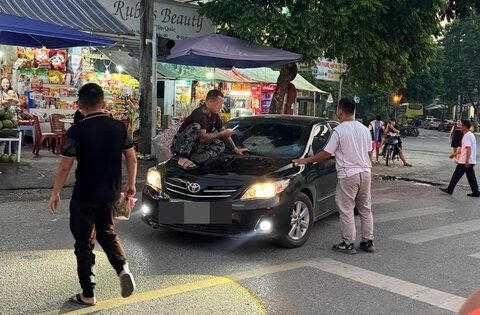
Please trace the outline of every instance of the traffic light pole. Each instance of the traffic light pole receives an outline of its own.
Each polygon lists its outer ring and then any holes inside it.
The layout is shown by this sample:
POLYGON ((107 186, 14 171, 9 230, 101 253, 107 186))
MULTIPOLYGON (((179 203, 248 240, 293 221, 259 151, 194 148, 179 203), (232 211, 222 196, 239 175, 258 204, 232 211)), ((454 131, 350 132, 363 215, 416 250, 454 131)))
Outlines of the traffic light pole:
POLYGON ((142 14, 140 21, 140 134, 139 151, 142 158, 147 159, 149 158, 152 151, 151 142, 153 128, 152 123, 153 117, 152 113, 153 109, 152 103, 153 97, 153 81, 152 77, 153 71, 153 47, 155 42, 153 36, 153 10, 154 0, 141 0, 140 6, 142 14))

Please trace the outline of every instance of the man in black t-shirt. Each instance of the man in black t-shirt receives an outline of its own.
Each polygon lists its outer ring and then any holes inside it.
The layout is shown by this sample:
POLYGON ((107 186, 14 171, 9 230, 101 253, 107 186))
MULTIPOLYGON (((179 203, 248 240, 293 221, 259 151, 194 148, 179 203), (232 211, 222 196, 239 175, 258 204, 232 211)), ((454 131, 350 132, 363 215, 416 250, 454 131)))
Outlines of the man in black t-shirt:
POLYGON ((235 132, 230 129, 224 129, 222 121, 219 114, 222 108, 224 101, 224 95, 218 90, 210 90, 207 95, 205 104, 194 110, 181 126, 178 132, 173 139, 171 148, 173 153, 179 156, 178 164, 184 169, 189 170, 197 168, 197 165, 193 162, 200 163, 205 163, 210 159, 218 156, 225 151, 225 144, 222 139, 227 140, 233 151, 237 154, 241 155, 247 150, 236 147, 231 137, 235 132))
POLYGON ((122 153, 126 158, 128 173, 128 182, 123 192, 128 196, 132 196, 137 192, 135 187, 137 164, 133 141, 124 124, 107 116, 102 110, 105 104, 103 89, 96 84, 90 83, 83 86, 79 91, 79 106, 85 116, 81 121, 71 127, 67 132, 62 151, 62 157, 49 203, 49 213, 55 214, 60 199, 59 194, 69 174, 75 159, 78 163, 75 175, 76 181, 70 205, 70 228, 75 240, 75 254, 77 258, 77 270, 80 284, 83 292, 70 297, 71 302, 86 305, 95 305, 96 301, 94 293, 95 283, 93 269, 95 261, 95 256, 92 251, 97 240, 103 248, 111 264, 119 276, 122 296, 126 297, 131 295, 135 288, 133 277, 128 268, 127 259, 122 245, 114 230, 114 214, 113 209, 118 200, 122 191, 122 153))

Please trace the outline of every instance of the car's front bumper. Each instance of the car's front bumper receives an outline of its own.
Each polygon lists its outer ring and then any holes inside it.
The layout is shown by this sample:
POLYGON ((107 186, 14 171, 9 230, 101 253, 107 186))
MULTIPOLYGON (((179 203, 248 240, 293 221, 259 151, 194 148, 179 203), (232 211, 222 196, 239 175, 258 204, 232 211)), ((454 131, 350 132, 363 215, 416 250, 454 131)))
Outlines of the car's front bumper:
MULTIPOLYGON (((170 196, 163 192, 158 192, 146 185, 142 194, 142 220, 147 224, 155 228, 159 227, 186 232, 208 235, 228 237, 243 238, 259 237, 276 238, 285 235, 290 227, 290 216, 292 212, 293 201, 286 195, 282 195, 266 200, 251 200, 247 201, 235 200, 221 201, 231 203, 232 213, 232 220, 231 224, 192 224, 184 223, 170 224, 159 222, 159 213, 169 205, 170 196), (265 231, 261 230, 259 225, 262 220, 267 220, 271 223, 272 227, 270 231, 265 231)), ((215 206, 214 200, 210 205, 215 206)))

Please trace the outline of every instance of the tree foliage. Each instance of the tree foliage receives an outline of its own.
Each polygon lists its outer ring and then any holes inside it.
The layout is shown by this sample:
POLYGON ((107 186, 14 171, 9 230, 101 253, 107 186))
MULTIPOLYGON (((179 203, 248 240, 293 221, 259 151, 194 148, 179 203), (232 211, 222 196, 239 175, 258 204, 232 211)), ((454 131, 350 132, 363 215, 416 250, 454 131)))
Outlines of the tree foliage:
POLYGON ((434 48, 433 37, 441 34, 441 29, 439 13, 446 10, 446 2, 442 0, 359 0, 355 1, 343 0, 213 0, 203 5, 200 11, 218 25, 220 32, 247 40, 253 43, 260 43, 304 54, 305 61, 309 62, 321 56, 341 59, 348 64, 348 80, 367 86, 395 89, 404 86, 408 78, 417 71, 425 69, 434 48), (282 7, 288 7, 291 15, 282 14, 282 7))
POLYGON ((455 20, 452 24, 448 26, 446 35, 442 42, 445 48, 445 57, 448 67, 445 68, 444 77, 446 84, 446 94, 449 100, 455 103, 459 94, 478 108, 480 97, 480 64, 477 57, 480 56, 480 16, 472 16, 468 18, 455 20))
POLYGON ((445 96, 445 90, 444 73, 446 70, 446 63, 444 55, 444 50, 441 45, 437 44, 430 60, 428 64, 428 70, 420 73, 416 74, 407 80, 407 84, 405 89, 400 90, 400 94, 404 95, 404 100, 408 102, 419 102, 425 104, 430 103, 436 99, 444 100, 445 96))

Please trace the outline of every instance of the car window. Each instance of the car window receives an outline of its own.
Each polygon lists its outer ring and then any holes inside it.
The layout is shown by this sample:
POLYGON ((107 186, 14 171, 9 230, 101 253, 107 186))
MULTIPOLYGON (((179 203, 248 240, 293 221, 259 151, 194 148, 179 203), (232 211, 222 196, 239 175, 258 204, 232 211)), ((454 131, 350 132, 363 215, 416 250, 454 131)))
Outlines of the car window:
POLYGON ((225 128, 230 128, 235 130, 235 134, 232 138, 237 146, 246 148, 251 152, 255 154, 271 157, 288 159, 300 157, 304 151, 311 128, 304 125, 269 122, 261 122, 245 120, 234 120, 225 124, 225 128))
POLYGON ((316 154, 323 150, 323 149, 327 143, 331 133, 330 130, 326 124, 322 124, 313 139, 312 146, 313 153, 316 154))

